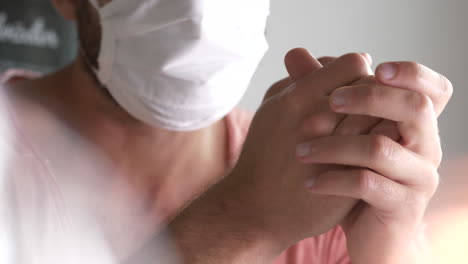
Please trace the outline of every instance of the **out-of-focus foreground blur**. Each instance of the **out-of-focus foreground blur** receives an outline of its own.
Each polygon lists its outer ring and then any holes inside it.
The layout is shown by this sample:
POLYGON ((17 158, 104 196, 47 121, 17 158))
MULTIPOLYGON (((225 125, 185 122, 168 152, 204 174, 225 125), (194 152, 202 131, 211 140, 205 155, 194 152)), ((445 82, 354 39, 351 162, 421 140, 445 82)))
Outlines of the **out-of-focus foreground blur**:
MULTIPOLYGON (((316 56, 336 56, 350 52, 368 52, 374 57, 374 65, 389 60, 410 60, 422 63, 444 74, 452 81, 455 91, 451 102, 440 119, 440 130, 445 156, 441 171, 441 185, 428 213, 428 231, 434 251, 433 263, 468 263, 468 169, 468 123, 465 118, 468 113, 466 79, 468 68, 468 34, 466 28, 468 24, 468 1, 413 0, 373 1, 368 0, 330 1, 306 0, 272 0, 272 12, 267 33, 271 48, 258 70, 241 104, 252 111, 256 109, 267 88, 275 81, 287 75, 283 65, 283 57, 288 50, 295 47, 306 47, 316 56)), ((77 38, 73 23, 65 22, 55 11, 48 0, 1 0, 0 5, 0 73, 15 68, 41 73, 49 73, 71 62, 77 51, 77 38)), ((0 224, 0 258, 0 263, 8 263, 8 229, 0 224)), ((100 240, 99 232, 82 232, 83 225, 74 230, 75 240, 66 243, 78 243, 92 237, 97 244, 100 240)), ((90 149, 85 148, 83 143, 81 151, 88 157, 95 157, 94 162, 83 161, 85 169, 96 171, 96 161, 101 158, 97 153, 89 154, 90 149)), ((7 139, 7 129, 3 129, 4 119, 0 118, 1 159, 8 149, 2 147, 7 139)), ((88 183, 96 188, 104 179, 93 179, 88 183)), ((109 170, 103 161, 99 165, 99 170, 109 170)), ((70 195, 86 196, 91 199, 90 195, 78 194, 71 191, 70 195)), ((88 242, 90 256, 96 254, 88 242)), ((4 186, 4 179, 0 178, 0 191, 4 186)), ((103 259, 106 259, 106 248, 102 248, 103 259)), ((0 218, 6 209, 0 206, 0 218)), ((83 219, 82 224, 88 226, 88 219, 83 219)), ((3 170, 3 158, 0 162, 0 171, 3 170)), ((79 139, 75 139, 74 144, 81 144, 79 139)), ((83 201, 77 202, 78 211, 83 201)), ((77 211, 78 215, 86 217, 77 211)))

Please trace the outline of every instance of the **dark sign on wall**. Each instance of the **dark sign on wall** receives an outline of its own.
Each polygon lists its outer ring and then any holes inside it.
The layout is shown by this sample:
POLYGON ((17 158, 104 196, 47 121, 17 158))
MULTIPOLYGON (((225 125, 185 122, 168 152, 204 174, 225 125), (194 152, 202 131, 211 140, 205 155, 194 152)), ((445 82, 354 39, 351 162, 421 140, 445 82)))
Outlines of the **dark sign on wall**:
POLYGON ((75 55, 77 39, 73 23, 65 21, 55 10, 49 0, 0 0, 0 73, 8 69, 17 68, 30 70, 42 73, 49 73, 63 66, 71 61, 75 55))

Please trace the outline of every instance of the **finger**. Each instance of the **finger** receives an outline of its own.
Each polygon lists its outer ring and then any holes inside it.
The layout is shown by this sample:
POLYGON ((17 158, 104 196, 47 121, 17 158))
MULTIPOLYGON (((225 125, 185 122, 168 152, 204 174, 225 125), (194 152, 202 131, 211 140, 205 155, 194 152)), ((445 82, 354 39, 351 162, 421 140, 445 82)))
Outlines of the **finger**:
POLYGON ((372 135, 381 135, 386 136, 393 140, 394 141, 399 142, 401 138, 399 130, 396 122, 388 120, 383 120, 373 128, 370 133, 372 135))
MULTIPOLYGON (((332 62, 337 59, 337 57, 329 56, 319 57, 318 61, 324 66, 332 62)), ((371 64, 372 66, 373 62, 372 56, 368 53, 361 53, 361 55, 363 55, 368 62, 370 66, 371 64)))
POLYGON ((320 63, 305 49, 301 48, 297 48, 288 52, 285 58, 285 64, 287 69, 290 76, 279 81, 271 86, 265 95, 263 100, 263 104, 267 103, 267 101, 278 95, 282 95, 286 94, 293 89, 292 85, 296 80, 301 78, 305 75, 322 67, 320 63))
POLYGON ((345 117, 345 115, 337 113, 331 110, 329 104, 326 100, 323 100, 314 105, 313 110, 310 112, 314 114, 308 115, 303 122, 300 131, 300 140, 311 140, 311 139, 332 134, 336 127, 345 117))
POLYGON ((297 156, 301 162, 309 164, 336 164, 368 168, 395 181, 405 184, 420 186, 425 186, 430 185, 431 190, 437 186, 438 182, 438 176, 433 165, 417 154, 384 136, 332 136, 316 139, 309 142, 297 145, 297 156))
MULTIPOLYGON (((309 140, 317 137, 329 135, 333 133, 336 135, 353 135, 368 134, 370 131, 381 119, 367 116, 360 116, 356 115, 348 116, 337 114, 330 110, 330 106, 326 101, 322 101, 315 106, 313 112, 314 114, 308 117, 303 123, 301 131, 301 140, 309 140), (339 124, 338 128, 335 124, 339 124)), ((374 76, 368 76, 356 82, 358 84, 375 83, 376 81, 374 76)))
POLYGON ((365 76, 368 76, 370 68, 366 59, 360 54, 355 53, 345 55, 337 59, 319 70, 312 72, 296 82, 296 89, 290 93, 285 98, 285 102, 300 112, 306 112, 315 102, 312 100, 320 100, 336 88, 355 82, 365 76))
POLYGON ((369 65, 372 65, 373 64, 373 60, 372 56, 368 53, 361 53, 366 59, 368 61, 369 65))
MULTIPOLYGON (((336 135, 353 135, 368 134, 382 119, 374 117, 369 116, 357 115, 348 115, 343 120, 336 128, 333 134, 336 135)), ((365 77, 358 81, 353 84, 354 85, 374 84, 377 83, 375 76, 372 75, 365 77)))
POLYGON ((309 74, 297 83, 300 91, 307 95, 308 94, 318 94, 325 95, 337 88, 357 81, 364 77, 368 76, 370 67, 366 59, 360 53, 349 53, 338 58, 319 70, 309 74), (317 89, 310 89, 311 86, 317 89))
POLYGON ((262 107, 272 100, 283 97, 291 92, 296 87, 295 82, 296 81, 304 76, 309 73, 318 70, 323 66, 305 49, 301 48, 297 48, 288 52, 285 57, 285 62, 286 68, 290 76, 274 84, 267 92, 263 99, 261 107, 262 107))
POLYGON ((359 53, 351 53, 342 56, 329 63, 310 77, 315 76, 316 78, 315 80, 320 82, 321 92, 326 95, 330 94, 332 91, 338 87, 337 85, 344 83, 353 83, 361 80, 371 75, 370 65, 366 57, 359 53))
POLYGON ((269 88, 264 97, 263 100, 264 101, 276 95, 285 89, 293 83, 293 81, 289 78, 291 77, 287 77, 275 83, 269 88))
POLYGON ((311 55, 309 51, 303 48, 297 48, 288 52, 285 58, 285 65, 288 72, 292 81, 296 81, 302 78, 306 75, 321 68, 322 68, 322 64, 311 55))
POLYGON ((367 115, 392 120, 398 122, 408 122, 426 116, 430 117, 435 116, 430 112, 433 112, 431 101, 428 97, 415 92, 397 88, 389 87, 378 84, 372 84, 370 85, 360 85, 343 87, 336 90, 332 93, 329 99, 331 109, 339 113, 367 115))
POLYGON ((325 56, 318 59, 318 61, 324 66, 330 63, 336 59, 338 57, 325 56))
POLYGON ((307 184, 307 188, 312 192, 318 194, 340 196, 363 200, 373 207, 386 212, 394 212, 401 208, 402 204, 414 202, 409 194, 410 190, 406 187, 379 174, 367 169, 357 169, 351 170, 340 170, 328 171, 310 180, 307 184))
POLYGON ((429 96, 433 102, 435 111, 438 116, 444 109, 453 93, 453 87, 451 82, 444 76, 423 65, 413 62, 390 62, 379 65, 376 70, 376 76, 378 81, 386 85, 407 89, 429 96))
POLYGON ((437 123, 431 100, 428 97, 415 92, 403 89, 389 87, 378 84, 376 85, 362 85, 346 87, 338 89, 331 95, 330 100, 331 106, 333 110, 339 113, 349 114, 366 115, 381 118, 398 122, 398 126, 402 140, 401 142, 404 146, 417 153, 430 158, 437 164, 440 157, 439 152, 433 150, 438 148, 438 132, 437 123))
POLYGON ((365 76, 359 80, 353 83, 352 85, 357 85, 372 84, 376 84, 377 82, 377 80, 375 76, 373 75, 367 75, 369 76, 365 76))
POLYGON ((376 125, 381 122, 380 118, 373 117, 362 115, 349 115, 338 125, 332 135, 340 135, 344 136, 349 135, 356 135, 369 134, 376 125))

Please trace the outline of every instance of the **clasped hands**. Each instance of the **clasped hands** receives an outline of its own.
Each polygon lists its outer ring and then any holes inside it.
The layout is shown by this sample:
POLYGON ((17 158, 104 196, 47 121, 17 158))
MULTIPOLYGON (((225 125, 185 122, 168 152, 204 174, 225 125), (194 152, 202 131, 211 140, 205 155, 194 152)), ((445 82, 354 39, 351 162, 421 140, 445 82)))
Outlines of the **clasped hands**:
POLYGON ((436 120, 452 96, 452 85, 445 77, 422 65, 412 62, 392 62, 379 65, 374 76, 370 68, 371 58, 366 54, 353 53, 337 58, 323 58, 321 63, 302 48, 289 51, 285 61, 290 76, 272 86, 255 116, 238 162, 231 173, 189 206, 171 225, 188 262, 196 262, 191 253, 203 254, 203 246, 190 244, 190 236, 198 236, 199 242, 210 248, 209 255, 214 259, 221 252, 226 263, 246 262, 250 260, 269 262, 284 249, 305 238, 321 234, 340 224, 346 235, 349 255, 353 263, 417 263, 422 261, 420 234, 424 213, 429 201, 437 189, 439 177, 437 171, 442 155, 436 120), (222 239, 223 243, 209 243, 211 235, 222 239), (206 227, 196 227, 197 223, 206 227))

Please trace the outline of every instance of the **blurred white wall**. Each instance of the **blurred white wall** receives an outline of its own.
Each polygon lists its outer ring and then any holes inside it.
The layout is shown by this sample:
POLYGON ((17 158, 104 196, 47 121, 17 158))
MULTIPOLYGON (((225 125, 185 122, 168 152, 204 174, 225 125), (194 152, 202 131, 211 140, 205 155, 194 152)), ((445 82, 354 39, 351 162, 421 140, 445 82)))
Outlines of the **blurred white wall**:
POLYGON ((370 52, 376 64, 390 60, 412 60, 420 62, 446 75, 453 83, 455 87, 454 97, 440 120, 441 132, 446 158, 452 158, 468 152, 468 104, 464 102, 468 97, 468 91, 465 80, 468 76, 468 15, 468 1, 454 0, 393 0, 389 1, 361 0, 272 0, 272 10, 269 23, 268 36, 271 47, 256 74, 249 90, 242 102, 242 106, 252 110, 257 108, 266 89, 275 81, 287 75, 282 61, 286 52, 295 47, 306 47, 316 56, 331 55, 339 55, 350 52, 370 52))

